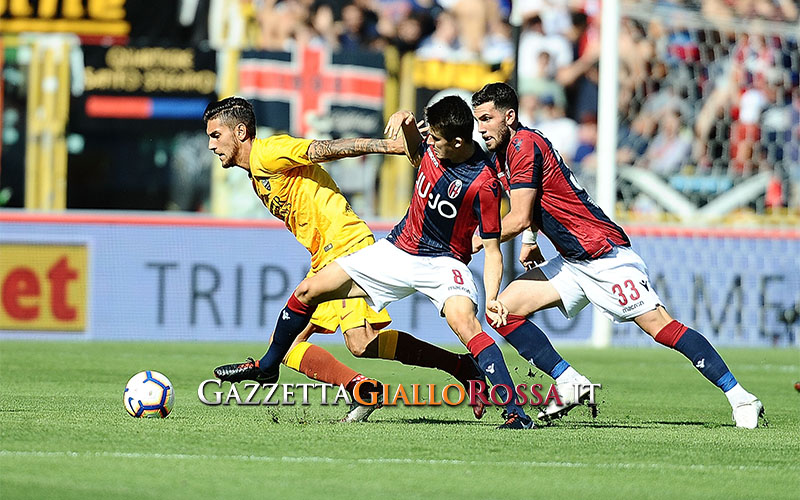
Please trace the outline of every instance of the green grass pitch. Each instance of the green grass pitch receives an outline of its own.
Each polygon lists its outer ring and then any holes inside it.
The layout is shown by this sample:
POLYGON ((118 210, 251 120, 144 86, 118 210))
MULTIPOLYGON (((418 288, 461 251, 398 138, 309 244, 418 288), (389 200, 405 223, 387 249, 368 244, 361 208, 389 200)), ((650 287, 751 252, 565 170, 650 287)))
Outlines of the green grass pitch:
MULTIPOLYGON (((264 345, 176 343, 85 343, 1 341, 0 346, 0 498, 318 498, 384 498, 526 498, 796 498, 800 489, 800 395, 792 385, 800 379, 800 350, 722 350, 722 354, 743 386, 762 398, 770 425, 751 431, 733 428, 729 407, 723 395, 696 372, 684 357, 667 349, 613 349, 563 348, 565 358, 603 388, 599 392, 599 415, 595 420, 581 407, 556 424, 529 431, 498 431, 499 411, 492 408, 481 421, 474 420, 469 407, 392 407, 378 410, 366 424, 333 424, 346 408, 319 405, 287 407, 204 406, 198 399, 197 388, 216 365, 262 354, 264 345), (176 406, 168 419, 133 419, 122 406, 122 391, 129 376, 147 368, 165 373, 176 387, 176 406)), ((355 359, 338 343, 330 351, 352 367, 389 384, 445 384, 452 381, 444 374, 387 361, 355 359)), ((516 382, 550 383, 539 374, 530 379, 529 369, 514 352, 504 351, 516 382)), ((282 381, 300 383, 308 379, 284 367, 282 381)))

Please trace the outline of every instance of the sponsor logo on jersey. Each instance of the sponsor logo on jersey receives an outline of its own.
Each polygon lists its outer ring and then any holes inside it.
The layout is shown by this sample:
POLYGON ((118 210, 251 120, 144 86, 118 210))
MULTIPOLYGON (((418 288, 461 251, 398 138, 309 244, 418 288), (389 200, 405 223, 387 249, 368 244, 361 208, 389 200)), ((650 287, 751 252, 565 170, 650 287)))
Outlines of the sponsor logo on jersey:
POLYGON ((274 215, 282 220, 286 220, 291 209, 291 203, 283 200, 277 196, 273 196, 269 201, 268 210, 274 215))
POLYGON ((437 193, 435 197, 432 191, 433 185, 429 182, 428 182, 424 173, 420 173, 416 183, 415 193, 422 198, 427 201, 427 206, 432 209, 436 210, 442 217, 449 219, 455 218, 457 214, 457 210, 455 206, 447 200, 441 199, 441 195, 437 193))

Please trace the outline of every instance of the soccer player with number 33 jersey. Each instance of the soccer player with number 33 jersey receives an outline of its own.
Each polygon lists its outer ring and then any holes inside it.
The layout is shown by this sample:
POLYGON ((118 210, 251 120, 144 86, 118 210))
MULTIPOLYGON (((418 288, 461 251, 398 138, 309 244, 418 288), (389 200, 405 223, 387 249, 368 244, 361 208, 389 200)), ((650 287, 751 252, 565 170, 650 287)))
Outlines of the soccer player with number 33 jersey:
MULTIPOLYGON (((502 221, 502 241, 509 240, 528 228, 543 232, 559 252, 557 256, 519 276, 500 294, 499 301, 509 310, 508 323, 495 329, 526 359, 556 380, 560 393, 573 394, 575 384, 584 387, 578 398, 560 406, 551 403, 538 416, 543 419, 559 418, 588 396, 587 379, 576 371, 556 352, 543 332, 526 318, 538 310, 557 306, 567 318, 571 318, 590 302, 613 321, 633 321, 657 342, 679 351, 690 360, 700 373, 724 392, 733 410, 733 418, 737 427, 754 428, 763 412, 762 403, 740 385, 718 353, 703 335, 672 318, 667 312, 648 279, 646 265, 631 247, 629 237, 591 199, 549 141, 539 131, 522 127, 517 118, 518 100, 513 88, 503 83, 491 83, 473 95, 472 103, 479 130, 489 150, 495 153, 496 169, 510 192, 511 210, 502 221)), ((520 260, 524 265, 541 259, 533 239, 523 243, 520 260)), ((481 242, 473 240, 473 251, 479 250, 481 242)))

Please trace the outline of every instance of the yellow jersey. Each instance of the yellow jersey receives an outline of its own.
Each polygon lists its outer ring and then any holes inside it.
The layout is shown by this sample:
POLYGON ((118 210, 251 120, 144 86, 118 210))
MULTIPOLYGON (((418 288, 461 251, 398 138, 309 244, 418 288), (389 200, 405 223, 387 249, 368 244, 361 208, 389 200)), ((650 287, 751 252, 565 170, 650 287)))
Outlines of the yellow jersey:
POLYGON ((283 134, 261 139, 254 139, 250 155, 250 174, 254 190, 267 208, 274 216, 283 221, 296 238, 311 254, 311 272, 315 273, 337 258, 346 254, 351 247, 372 234, 366 223, 356 215, 332 178, 321 166, 310 161, 306 155, 312 139, 298 139, 283 134))

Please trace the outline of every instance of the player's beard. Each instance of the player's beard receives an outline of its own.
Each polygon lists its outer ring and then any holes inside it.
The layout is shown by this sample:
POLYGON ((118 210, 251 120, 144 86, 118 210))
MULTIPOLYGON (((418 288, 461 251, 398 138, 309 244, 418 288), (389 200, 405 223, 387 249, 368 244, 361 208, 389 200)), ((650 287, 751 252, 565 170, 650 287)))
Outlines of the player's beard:
POLYGON ((503 150, 508 144, 510 140, 511 133, 511 129, 505 125, 498 129, 494 138, 494 145, 490 147, 487 143, 487 148, 491 152, 495 152, 499 150, 503 150))
POLYGON ((225 155, 225 158, 222 164, 222 168, 229 168, 237 165, 237 159, 239 155, 240 150, 240 146, 238 142, 233 142, 231 151, 230 155, 225 155))
POLYGON ((505 149, 508 145, 510 140, 511 134, 511 129, 507 126, 504 125, 499 131, 498 129, 498 135, 496 145, 496 149, 501 149, 499 150, 505 149))

